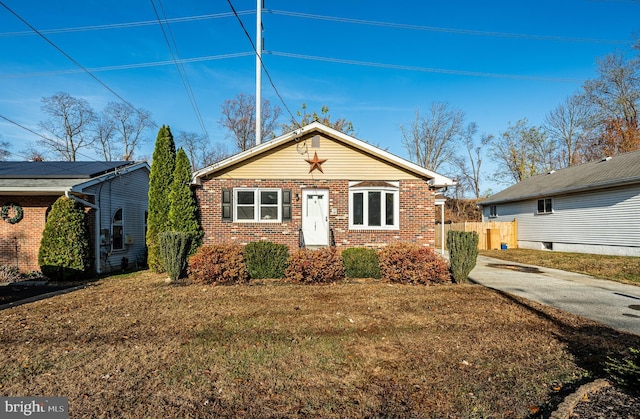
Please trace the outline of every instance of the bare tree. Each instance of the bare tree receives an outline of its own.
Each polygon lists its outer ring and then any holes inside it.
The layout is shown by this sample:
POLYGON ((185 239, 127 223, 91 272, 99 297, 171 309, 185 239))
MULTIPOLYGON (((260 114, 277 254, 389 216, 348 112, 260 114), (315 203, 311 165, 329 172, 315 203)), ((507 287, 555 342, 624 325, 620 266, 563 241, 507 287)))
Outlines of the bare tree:
MULTIPOLYGON (((242 152, 254 146, 256 141, 255 134, 255 96, 241 93, 236 98, 225 101, 221 107, 222 117, 218 123, 229 131, 228 135, 235 143, 236 148, 242 152)), ((272 106, 268 100, 263 100, 261 107, 261 115, 262 127, 261 134, 263 139, 267 140, 275 137, 275 129, 277 125, 277 121, 280 116, 281 110, 278 106, 272 106)))
POLYGON ((210 165, 227 157, 230 155, 227 151, 224 145, 218 144, 212 147, 207 139, 203 136, 196 133, 182 131, 178 133, 176 144, 183 149, 187 155, 191 164, 192 171, 198 170, 210 165))
POLYGON ((118 158, 127 161, 132 160, 137 146, 147 140, 143 135, 146 129, 153 127, 150 112, 143 109, 135 109, 126 104, 118 102, 109 102, 103 113, 103 119, 113 126, 113 134, 112 139, 120 145, 117 148, 120 153, 118 158))
POLYGON ((554 140, 557 145, 562 167, 569 167, 583 162, 581 150, 588 142, 595 127, 592 114, 591 109, 584 100, 584 97, 579 95, 573 95, 560 104, 553 110, 546 115, 544 127, 550 138, 554 140))
POLYGON ((464 132, 464 112, 444 102, 432 102, 428 115, 422 116, 419 111, 415 111, 415 119, 407 126, 401 126, 402 138, 402 143, 409 155, 410 160, 419 165, 431 170, 436 171, 442 166, 451 162, 455 154, 455 150, 464 132))
POLYGON ((553 149, 543 130, 529 125, 527 119, 521 119, 514 125, 509 124, 509 128, 498 136, 491 139, 489 153, 498 165, 499 170, 493 176, 496 181, 508 184, 516 183, 528 177, 550 170, 553 159, 553 149))
POLYGON ((50 133, 54 137, 40 140, 39 144, 44 148, 52 152, 58 157, 68 161, 76 161, 80 149, 91 146, 94 140, 90 132, 91 127, 95 120, 95 112, 86 100, 73 97, 62 91, 52 96, 42 98, 42 109, 50 118, 39 123, 40 127, 50 133))
POLYGON ((5 141, 0 141, 0 161, 3 161, 7 159, 11 153, 10 154, 9 147, 9 143, 5 141))
POLYGON ((300 121, 292 120, 287 124, 282 124, 282 130, 283 134, 292 131, 316 121, 349 135, 353 135, 355 131, 352 122, 348 121, 344 118, 333 120, 329 112, 328 106, 324 105, 321 108, 320 115, 316 112, 311 113, 308 111, 306 103, 302 103, 301 110, 297 110, 296 114, 300 121))
POLYGON ((94 145, 96 150, 102 157, 106 161, 113 161, 117 153, 115 149, 114 136, 115 130, 113 121, 103 114, 101 116, 97 117, 94 126, 94 139, 95 137, 94 145))
POLYGON ((455 156, 453 161, 459 173, 458 184, 463 195, 469 189, 476 198, 480 198, 481 170, 483 159, 483 146, 487 145, 493 138, 491 135, 483 134, 480 144, 476 143, 475 138, 477 131, 477 125, 473 122, 468 124, 462 140, 464 147, 464 152, 460 155, 455 156))

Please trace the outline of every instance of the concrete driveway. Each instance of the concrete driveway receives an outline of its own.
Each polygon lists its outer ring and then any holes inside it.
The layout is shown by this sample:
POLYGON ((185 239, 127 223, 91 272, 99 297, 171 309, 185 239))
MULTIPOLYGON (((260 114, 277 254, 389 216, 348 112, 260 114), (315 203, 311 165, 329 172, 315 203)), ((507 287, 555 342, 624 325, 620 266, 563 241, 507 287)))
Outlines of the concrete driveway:
POLYGON ((477 265, 468 277, 470 281, 495 289, 522 297, 600 322, 617 330, 640 335, 640 286, 628 285, 584 275, 553 269, 516 263, 482 256, 478 256, 477 265))

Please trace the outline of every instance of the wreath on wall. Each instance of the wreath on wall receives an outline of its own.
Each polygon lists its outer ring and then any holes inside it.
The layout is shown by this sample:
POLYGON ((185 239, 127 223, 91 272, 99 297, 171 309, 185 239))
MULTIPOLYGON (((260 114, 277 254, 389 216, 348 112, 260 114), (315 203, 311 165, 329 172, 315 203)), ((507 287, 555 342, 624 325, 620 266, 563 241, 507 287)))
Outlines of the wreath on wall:
POLYGON ((13 203, 8 203, 3 206, 0 212, 0 216, 2 220, 11 224, 15 224, 22 220, 23 216, 23 210, 21 206, 17 204, 13 203), (10 213, 15 214, 10 218, 10 213))

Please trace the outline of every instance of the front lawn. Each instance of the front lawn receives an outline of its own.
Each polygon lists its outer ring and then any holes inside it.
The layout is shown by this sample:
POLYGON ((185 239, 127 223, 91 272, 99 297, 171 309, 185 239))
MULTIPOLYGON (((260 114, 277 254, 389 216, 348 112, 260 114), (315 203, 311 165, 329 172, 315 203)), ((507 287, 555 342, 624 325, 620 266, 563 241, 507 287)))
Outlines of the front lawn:
POLYGON ((550 411, 573 386, 601 374, 604 359, 640 345, 640 338, 614 332, 595 323, 553 309, 500 294, 476 285, 410 286, 368 281, 327 285, 295 285, 272 282, 246 286, 166 285, 163 275, 141 272, 102 280, 80 291, 0 311, 0 395, 5 396, 69 396, 70 417, 288 417, 292 416, 339 417, 524 417, 550 411))
POLYGON ((511 249, 507 250, 483 250, 478 253, 482 255, 520 263, 535 265, 585 274, 601 278, 640 285, 640 257, 611 256, 580 253, 573 253, 520 249, 511 249))

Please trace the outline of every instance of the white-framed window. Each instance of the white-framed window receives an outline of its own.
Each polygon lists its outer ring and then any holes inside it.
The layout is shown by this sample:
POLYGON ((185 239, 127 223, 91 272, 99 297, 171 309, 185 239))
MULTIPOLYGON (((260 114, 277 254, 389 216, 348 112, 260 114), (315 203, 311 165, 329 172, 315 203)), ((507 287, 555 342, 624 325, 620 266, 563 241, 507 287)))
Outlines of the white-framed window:
POLYGON ((553 212, 552 198, 546 198, 544 199, 539 199, 537 202, 537 213, 540 214, 548 214, 553 212))
POLYGON ((124 232, 123 213, 123 209, 119 207, 115 212, 112 218, 111 229, 111 247, 112 251, 124 250, 124 232))
POLYGON ((497 206, 495 205, 490 205, 489 210, 489 217, 494 218, 496 218, 498 215, 497 210, 497 206))
POLYGON ((364 181, 366 182, 350 182, 349 193, 349 225, 350 229, 368 229, 395 230, 399 229, 399 186, 397 182, 364 181))
POLYGON ((282 195, 280 189, 246 188, 238 188, 233 190, 234 196, 234 204, 233 208, 234 214, 234 221, 241 222, 280 222, 282 218, 281 210, 282 206, 282 195))

